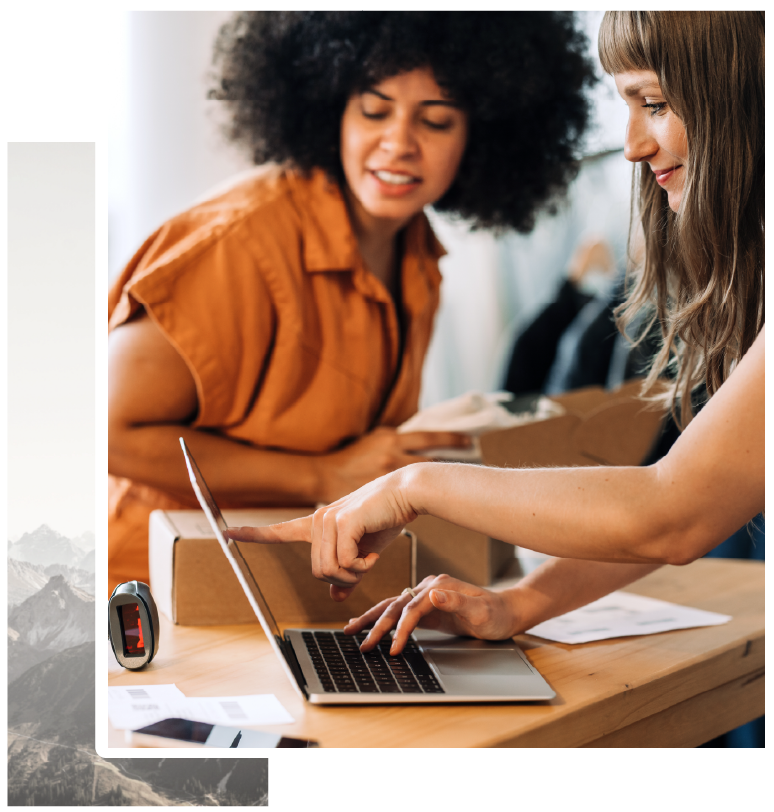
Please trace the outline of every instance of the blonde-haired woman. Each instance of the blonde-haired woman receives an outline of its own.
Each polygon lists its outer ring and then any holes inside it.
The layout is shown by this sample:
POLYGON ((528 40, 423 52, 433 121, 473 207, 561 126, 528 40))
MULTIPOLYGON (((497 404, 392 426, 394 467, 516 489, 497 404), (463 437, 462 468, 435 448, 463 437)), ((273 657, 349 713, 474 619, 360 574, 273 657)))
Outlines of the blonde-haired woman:
POLYGON ((380 603, 345 627, 351 634, 374 624, 362 647, 368 651, 394 627, 392 653, 400 652, 416 625, 488 639, 505 639, 637 580, 663 564, 685 565, 708 552, 764 509, 764 16, 762 12, 607 12, 600 33, 600 56, 630 112, 624 153, 637 165, 639 215, 646 239, 646 260, 633 279, 623 316, 624 326, 645 307, 662 329, 663 343, 647 382, 671 375, 671 403, 685 428, 670 452, 653 466, 525 470, 419 462, 381 478, 303 519, 270 528, 243 528, 229 533, 234 539, 268 542, 303 539, 311 542, 313 574, 331 583, 333 599, 343 601, 405 524, 426 513, 554 557, 511 589, 492 592, 443 575, 426 578, 413 592, 380 603), (695 417, 692 396, 703 383, 710 398, 695 417))

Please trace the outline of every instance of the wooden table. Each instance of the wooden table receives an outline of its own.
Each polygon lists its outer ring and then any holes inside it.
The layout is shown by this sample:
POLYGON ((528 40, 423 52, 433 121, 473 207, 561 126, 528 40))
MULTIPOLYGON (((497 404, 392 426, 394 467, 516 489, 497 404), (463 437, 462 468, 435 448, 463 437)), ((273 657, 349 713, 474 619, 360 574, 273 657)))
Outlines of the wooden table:
MULTIPOLYGON (((292 724, 267 728, 286 735, 316 739, 325 747, 693 747, 764 714, 764 563, 704 558, 686 567, 664 567, 628 588, 630 592, 731 615, 734 619, 725 625, 608 640, 571 646, 524 635, 516 638, 529 658, 558 694, 548 703, 420 706, 314 706, 304 702, 291 686, 258 624, 208 627, 177 627, 162 617, 161 648, 152 665, 140 672, 123 671, 109 654, 109 685, 176 683, 186 696, 214 696, 274 693, 296 721, 292 724)), ((123 733, 110 729, 109 746, 125 747, 123 733)))

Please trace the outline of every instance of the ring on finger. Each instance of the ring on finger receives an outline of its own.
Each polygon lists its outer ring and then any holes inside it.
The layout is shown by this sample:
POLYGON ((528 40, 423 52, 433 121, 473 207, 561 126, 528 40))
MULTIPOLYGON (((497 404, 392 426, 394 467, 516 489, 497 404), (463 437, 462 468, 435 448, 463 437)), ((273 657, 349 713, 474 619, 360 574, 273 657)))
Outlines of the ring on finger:
POLYGON ((409 587, 407 587, 402 591, 401 596, 408 594, 409 594, 414 598, 418 597, 413 588, 409 587))

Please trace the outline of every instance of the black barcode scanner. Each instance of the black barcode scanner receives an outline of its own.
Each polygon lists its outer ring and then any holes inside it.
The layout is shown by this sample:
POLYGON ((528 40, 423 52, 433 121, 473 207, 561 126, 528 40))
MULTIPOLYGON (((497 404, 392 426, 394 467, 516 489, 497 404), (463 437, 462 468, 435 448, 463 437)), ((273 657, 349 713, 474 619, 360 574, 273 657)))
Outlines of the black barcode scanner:
POLYGON ((130 581, 118 585, 114 590, 109 601, 109 637, 114 654, 119 664, 130 670, 138 670, 150 662, 158 651, 160 623, 157 609, 147 584, 137 581, 130 581))

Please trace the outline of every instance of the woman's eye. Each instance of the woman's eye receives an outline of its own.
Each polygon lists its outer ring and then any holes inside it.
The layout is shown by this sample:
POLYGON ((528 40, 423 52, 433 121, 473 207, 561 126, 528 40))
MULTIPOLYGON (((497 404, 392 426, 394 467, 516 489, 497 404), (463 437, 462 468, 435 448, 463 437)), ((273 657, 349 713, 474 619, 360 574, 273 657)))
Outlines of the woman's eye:
POLYGON ((423 123, 430 128, 434 130, 441 131, 447 130, 451 128, 453 122, 449 121, 438 122, 434 121, 425 119, 423 123))
POLYGON ((384 119, 388 114, 384 111, 369 111, 365 109, 362 109, 362 115, 369 119, 375 120, 379 120, 384 119))
POLYGON ((667 106, 667 102, 662 102, 660 103, 647 103, 642 106, 651 110, 650 116, 656 115, 662 112, 667 106))

